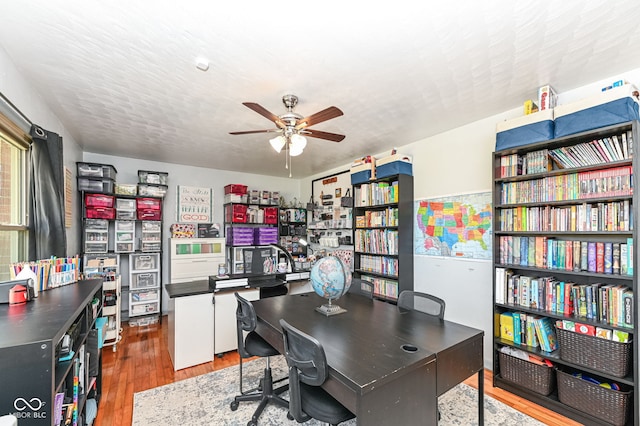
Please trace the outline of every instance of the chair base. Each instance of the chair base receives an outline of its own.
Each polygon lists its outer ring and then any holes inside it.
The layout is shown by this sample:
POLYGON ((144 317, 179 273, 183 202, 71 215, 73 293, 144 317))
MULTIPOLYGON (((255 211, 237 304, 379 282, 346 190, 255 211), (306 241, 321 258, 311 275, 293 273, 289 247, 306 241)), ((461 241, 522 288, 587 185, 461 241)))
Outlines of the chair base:
POLYGON ((230 407, 232 411, 237 410, 240 402, 253 401, 260 401, 260 402, 253 415, 252 420, 248 422, 248 426, 257 426, 258 419, 269 402, 273 403, 287 409, 289 408, 289 402, 279 396, 282 393, 288 390, 289 385, 287 384, 275 389, 273 387, 273 380, 270 367, 264 368, 264 375, 261 380, 262 386, 262 391, 237 395, 231 403, 230 407))

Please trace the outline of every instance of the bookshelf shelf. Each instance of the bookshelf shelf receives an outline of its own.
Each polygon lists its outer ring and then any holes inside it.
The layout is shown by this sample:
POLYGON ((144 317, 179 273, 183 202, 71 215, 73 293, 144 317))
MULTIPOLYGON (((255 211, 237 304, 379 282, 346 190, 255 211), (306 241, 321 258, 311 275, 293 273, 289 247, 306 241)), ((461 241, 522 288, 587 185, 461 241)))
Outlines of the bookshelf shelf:
MULTIPOLYGON (((633 121, 548 141, 495 152, 493 158, 495 176, 493 188, 494 222, 493 290, 494 336, 493 345, 494 385, 587 425, 608 425, 606 417, 573 407, 565 385, 546 396, 532 391, 502 376, 499 354, 503 348, 517 349, 552 362, 557 371, 571 374, 580 373, 596 380, 621 386, 605 391, 620 394, 637 391, 639 350, 638 341, 638 299, 635 293, 638 286, 637 211, 638 199, 637 158, 640 123, 633 121), (616 375, 607 370, 609 347, 622 347, 630 349, 627 374, 616 375), (620 146, 617 161, 605 161, 591 154, 597 150, 595 144, 620 146), (551 332, 553 342, 557 333, 557 347, 550 352, 542 349, 539 341, 551 332), (571 350, 598 360, 599 366, 572 359, 571 350), (547 334, 535 329, 534 321, 545 322, 553 327, 547 334), (571 161, 581 166, 562 168, 563 161, 571 161), (568 337, 586 335, 588 340, 568 337), (594 149, 590 155, 584 148, 589 146, 594 149), (559 332, 553 326, 566 329, 559 332), (566 328, 576 328, 576 334, 566 328)), ((625 426, 640 424, 639 399, 633 394, 633 402, 625 416, 625 426)), ((605 406, 611 399, 594 392, 589 405, 596 407, 604 405, 606 411, 616 411, 618 406, 605 406)))
POLYGON ((413 290, 413 176, 400 174, 366 182, 362 184, 354 185, 354 206, 353 210, 354 230, 354 258, 355 264, 354 277, 374 282, 374 296, 383 300, 395 302, 402 290, 413 290))

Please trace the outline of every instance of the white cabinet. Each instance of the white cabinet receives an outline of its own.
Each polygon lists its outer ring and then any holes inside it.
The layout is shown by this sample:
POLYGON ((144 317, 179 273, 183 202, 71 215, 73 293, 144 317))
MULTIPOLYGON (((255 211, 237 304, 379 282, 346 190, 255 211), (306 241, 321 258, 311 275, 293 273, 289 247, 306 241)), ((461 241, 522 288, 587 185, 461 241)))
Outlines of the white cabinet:
MULTIPOLYGON (((224 291, 216 292, 214 301, 215 305, 215 317, 214 328, 215 340, 214 344, 215 354, 220 354, 237 349, 237 336, 236 315, 237 301, 234 295, 234 291, 224 291)), ((242 297, 250 301, 254 301, 259 299, 259 289, 243 289, 241 290, 236 290, 242 297)))
POLYGON ((214 357, 214 306, 212 292, 196 295, 170 298, 168 320, 169 327, 168 336, 168 346, 171 359, 176 370, 212 361, 214 357))
POLYGON ((192 238, 188 239, 180 238, 171 238, 170 243, 170 283, 176 283, 190 281, 200 279, 206 279, 211 275, 217 275, 219 264, 226 264, 225 257, 225 238, 192 238))

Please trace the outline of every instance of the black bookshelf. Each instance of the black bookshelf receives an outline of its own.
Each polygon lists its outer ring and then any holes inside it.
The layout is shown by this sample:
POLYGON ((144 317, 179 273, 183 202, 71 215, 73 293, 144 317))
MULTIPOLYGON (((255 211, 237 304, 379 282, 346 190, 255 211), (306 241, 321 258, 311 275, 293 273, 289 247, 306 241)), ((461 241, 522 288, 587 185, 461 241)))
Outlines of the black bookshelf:
MULTIPOLYGON (((55 401, 55 393, 64 392, 70 396, 75 364, 83 362, 79 358, 80 348, 84 346, 87 353, 89 336, 102 309, 102 279, 91 279, 41 292, 36 299, 22 305, 0 305, 0 375, 5 385, 0 388, 0 412, 17 415, 19 425, 53 425, 55 401), (72 347, 74 354, 69 360, 57 361, 63 337, 71 329, 75 329, 72 347)), ((98 402, 101 390, 101 359, 99 348, 97 359, 87 358, 90 364, 97 363, 97 375, 88 375, 89 365, 85 365, 84 370, 87 375, 84 379, 85 389, 81 389, 78 396, 78 418, 85 419, 86 399, 95 398, 98 402)))
MULTIPOLYGON (((569 180, 578 173, 605 173, 609 170, 624 167, 631 167, 633 171, 630 181, 631 187, 637 188, 639 123, 634 121, 601 128, 552 140, 499 151, 493 154, 494 179, 493 192, 494 220, 493 269, 493 316, 494 326, 493 353, 494 385, 527 399, 586 425, 604 425, 612 423, 606 413, 615 413, 627 404, 628 414, 621 413, 620 418, 626 418, 624 425, 638 425, 640 420, 637 392, 639 346, 637 337, 638 327, 638 263, 637 236, 638 198, 637 191, 620 192, 618 186, 605 193, 576 197, 570 191, 558 197, 558 193, 545 197, 548 201, 525 199, 514 203, 502 196, 504 192, 521 183, 528 183, 535 189, 535 181, 546 179, 569 180), (500 313, 515 312, 549 318, 554 324, 558 320, 568 320, 594 327, 626 331, 630 336, 631 355, 629 373, 620 377, 604 370, 571 361, 566 352, 574 350, 599 356, 596 346, 602 343, 592 339, 593 345, 573 347, 565 341, 564 356, 559 348, 551 353, 504 338, 500 333, 500 313), (633 291, 633 326, 630 328, 623 324, 614 324, 597 317, 552 311, 505 300, 502 287, 496 282, 504 269, 516 275, 538 278, 553 277, 560 281, 593 287, 598 284, 627 287, 633 291), (568 241, 597 242, 628 245, 633 251, 634 272, 629 274, 584 270, 582 263, 571 267, 559 265, 555 269, 546 264, 531 263, 531 259, 515 261, 515 257, 509 257, 509 239, 538 237, 562 241, 569 246, 568 241), (618 383, 622 389, 620 393, 599 394, 599 389, 592 393, 585 409, 577 408, 582 402, 575 402, 565 386, 562 399, 556 381, 552 393, 546 395, 533 391, 523 384, 505 377, 514 377, 506 370, 501 369, 499 352, 504 347, 516 348, 549 360, 554 364, 553 379, 559 381, 562 375, 557 372, 578 373, 610 383, 618 383), (574 209, 586 204, 595 205, 608 203, 627 203, 631 221, 630 226, 625 229, 596 229, 584 231, 570 224, 567 230, 561 227, 527 230, 513 228, 508 215, 500 215, 509 208, 561 208, 574 209), (548 164, 542 164, 543 171, 526 174, 526 164, 518 174, 504 173, 505 159, 512 161, 517 157, 523 158, 532 153, 571 147, 600 139, 609 138, 623 134, 633 137, 629 147, 635 155, 616 161, 601 162, 570 168, 562 168, 548 156, 548 164), (588 411, 599 410, 604 414, 597 416, 588 411), (619 397, 628 394, 626 400, 619 397)), ((614 226, 620 224, 619 216, 612 220, 614 226)), ((601 392, 612 392, 603 387, 601 392)), ((575 179, 580 183, 582 174, 575 179)), ((580 397, 585 397, 586 392, 581 392, 580 397)), ((539 226, 529 224, 528 228, 539 226)))
POLYGON ((354 205, 353 209, 354 227, 354 277, 372 281, 386 283, 388 287, 395 285, 395 289, 391 291, 376 287, 373 297, 393 302, 397 302, 397 296, 404 290, 413 290, 414 284, 413 258, 414 254, 413 241, 413 176, 402 174, 398 174, 354 185, 354 205), (385 232, 393 234, 397 233, 397 244, 394 251, 387 248, 381 248, 368 244, 366 249, 363 248, 362 239, 365 235, 384 236, 385 232), (369 189, 380 184, 387 185, 392 185, 397 184, 397 200, 384 199, 383 191, 379 191, 380 198, 363 196, 363 192, 371 193, 369 189), (396 220, 390 223, 385 221, 372 225, 368 223, 359 223, 366 214, 382 214, 390 210, 396 212, 396 220), (393 271, 389 271, 366 267, 369 260, 378 263, 386 262, 397 266, 393 271))

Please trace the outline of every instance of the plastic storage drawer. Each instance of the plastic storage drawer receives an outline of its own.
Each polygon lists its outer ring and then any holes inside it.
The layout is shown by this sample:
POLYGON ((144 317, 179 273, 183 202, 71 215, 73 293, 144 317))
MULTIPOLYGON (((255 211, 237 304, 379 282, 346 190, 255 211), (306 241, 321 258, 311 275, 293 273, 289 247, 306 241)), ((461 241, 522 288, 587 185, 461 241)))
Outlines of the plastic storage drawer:
POLYGON ((137 198, 136 201, 136 208, 139 210, 160 210, 161 208, 161 201, 160 199, 152 198, 137 198))
POLYGON ((242 195, 247 193, 248 186, 239 184, 229 184, 224 187, 224 194, 237 194, 242 195))
POLYGON ((148 302, 157 301, 159 298, 159 290, 145 290, 141 291, 131 291, 130 293, 131 303, 144 302, 148 302))
POLYGON ((117 198, 116 201, 116 208, 120 210, 135 210, 136 208, 136 200, 134 199, 117 198))
POLYGON ((93 163, 77 162, 77 176, 84 177, 92 177, 114 179, 116 178, 116 169, 110 165, 93 163))
POLYGON ((85 213, 86 217, 90 219, 100 219, 115 220, 115 208, 86 208, 85 213))
POLYGON ((148 209, 140 210, 141 209, 137 210, 137 218, 140 220, 157 221, 161 220, 162 215, 160 210, 152 210, 148 209))
POLYGON ((78 176, 77 181, 78 190, 82 191, 96 192, 113 194, 114 180, 95 178, 82 177, 78 176))
POLYGON ((158 286, 157 279, 157 273, 153 272, 145 272, 141 273, 132 273, 131 276, 132 279, 130 284, 132 289, 142 289, 153 288, 158 286))
POLYGON ((153 184, 168 185, 168 173, 164 172, 138 170, 138 177, 139 183, 153 184))
POLYGON ((85 205, 88 207, 106 207, 110 208, 114 206, 114 197, 109 195, 101 194, 85 194, 85 205))
POLYGON ((159 302, 150 302, 152 303, 136 304, 131 304, 129 312, 130 312, 130 316, 134 316, 150 314, 159 312, 159 302))
POLYGON ((130 255, 132 267, 134 270, 143 271, 154 270, 158 268, 158 255, 135 254, 130 255))

